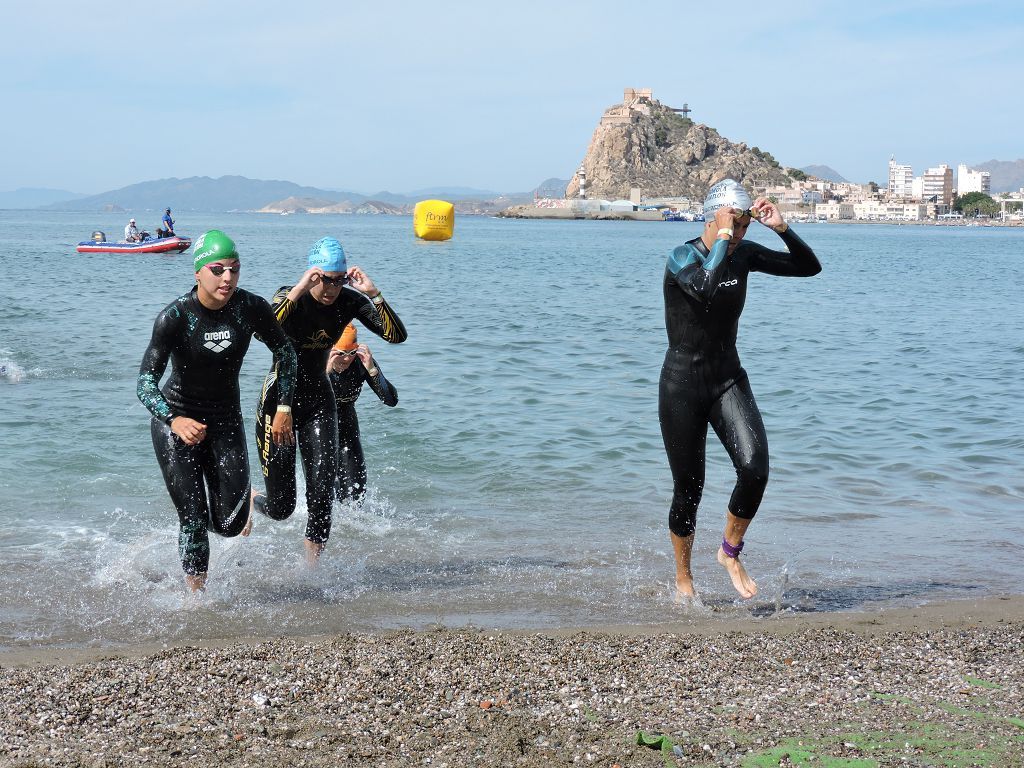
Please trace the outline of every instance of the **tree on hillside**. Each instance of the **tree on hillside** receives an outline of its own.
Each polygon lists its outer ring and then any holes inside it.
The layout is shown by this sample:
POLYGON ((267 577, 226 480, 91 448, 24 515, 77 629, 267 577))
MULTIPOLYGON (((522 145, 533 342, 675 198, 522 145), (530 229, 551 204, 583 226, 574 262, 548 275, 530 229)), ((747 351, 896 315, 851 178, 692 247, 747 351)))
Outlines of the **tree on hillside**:
POLYGON ((989 196, 981 192, 971 192, 956 198, 953 204, 954 209, 960 211, 966 216, 971 217, 980 215, 989 216, 999 215, 1000 211, 1000 207, 998 203, 989 196))
POLYGON ((808 177, 806 173, 799 169, 793 168, 787 168, 786 172, 789 177, 796 181, 805 181, 808 177))

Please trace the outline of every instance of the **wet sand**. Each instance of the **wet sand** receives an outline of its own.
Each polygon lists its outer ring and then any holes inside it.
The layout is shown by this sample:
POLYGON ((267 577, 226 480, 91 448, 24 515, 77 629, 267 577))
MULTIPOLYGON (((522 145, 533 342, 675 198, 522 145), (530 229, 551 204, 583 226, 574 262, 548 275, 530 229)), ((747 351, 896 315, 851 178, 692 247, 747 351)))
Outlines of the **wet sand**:
POLYGON ((1024 765, 1024 598, 1015 596, 867 613, 783 615, 759 619, 741 615, 682 615, 663 625, 537 632, 436 629, 301 639, 249 639, 163 649, 141 647, 99 650, 37 649, 0 654, 0 765, 339 765, 470 765, 727 766, 1024 765), (656 742, 655 748, 636 744, 639 730, 656 742))

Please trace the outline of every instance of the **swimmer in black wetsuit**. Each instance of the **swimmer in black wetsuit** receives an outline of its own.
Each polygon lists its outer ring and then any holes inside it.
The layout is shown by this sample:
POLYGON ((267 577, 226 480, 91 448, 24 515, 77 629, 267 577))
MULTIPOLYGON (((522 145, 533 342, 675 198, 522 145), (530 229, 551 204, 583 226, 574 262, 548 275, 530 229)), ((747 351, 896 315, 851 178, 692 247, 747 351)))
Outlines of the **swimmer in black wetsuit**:
POLYGON ((355 326, 349 324, 338 341, 330 351, 326 369, 335 396, 337 411, 338 441, 337 470, 335 488, 337 499, 342 502, 352 500, 361 501, 366 494, 367 472, 360 438, 359 423, 355 405, 365 381, 385 405, 393 407, 398 403, 398 394, 393 385, 386 379, 366 345, 357 343, 357 332, 355 326))
MULTIPOLYGON (((240 262, 233 241, 220 231, 213 230, 202 235, 193 247, 196 287, 167 306, 156 318, 151 340, 141 363, 136 394, 152 414, 151 433, 156 455, 180 522, 179 551, 188 586, 194 591, 204 588, 209 564, 208 529, 228 538, 240 534, 247 521, 250 486, 249 466, 239 398, 238 374, 252 335, 257 335, 273 352, 277 367, 280 402, 290 404, 296 375, 296 355, 265 299, 238 288, 240 262), (173 371, 161 391, 158 384, 170 359, 173 371)), ((273 422, 274 440, 291 434, 291 415, 282 411, 273 422)))
POLYGON ((822 270, 812 250, 790 229, 775 206, 764 197, 751 204, 748 194, 734 181, 729 178, 713 186, 704 204, 706 224, 702 236, 676 248, 669 259, 663 285, 669 346, 661 373, 659 396, 659 418, 674 483, 669 525, 675 560, 677 600, 695 597, 690 564, 697 508, 703 492, 707 425, 711 424, 730 456, 738 477, 728 506, 725 533, 716 559, 726 568, 738 593, 744 598, 754 597, 758 589, 738 559, 744 534, 761 501, 769 471, 767 442, 763 423, 735 346, 750 271, 782 276, 813 276, 822 270), (780 235, 789 252, 776 251, 742 240, 753 217, 780 235))
MULTIPOLYGON (((407 338, 406 328, 368 276, 358 267, 348 268, 342 246, 336 239, 328 237, 316 242, 309 252, 309 268, 296 285, 279 288, 272 302, 276 317, 298 354, 298 375, 291 409, 305 476, 308 515, 305 539, 307 562, 315 564, 330 534, 338 442, 335 397, 325 371, 329 350, 353 318, 390 343, 400 343, 407 338)), ((278 521, 293 514, 296 502, 295 434, 279 445, 268 439, 272 432, 270 416, 278 408, 279 371, 276 366, 267 374, 257 411, 256 437, 267 493, 254 495, 253 508, 278 521)))

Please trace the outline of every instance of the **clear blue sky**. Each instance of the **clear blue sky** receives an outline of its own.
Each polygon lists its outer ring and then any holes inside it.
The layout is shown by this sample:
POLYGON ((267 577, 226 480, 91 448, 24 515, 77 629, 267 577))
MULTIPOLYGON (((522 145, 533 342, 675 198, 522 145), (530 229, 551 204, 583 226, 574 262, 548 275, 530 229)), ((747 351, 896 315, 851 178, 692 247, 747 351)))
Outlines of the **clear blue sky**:
POLYGON ((46 3, 16 3, 6 10, 0 58, 0 191, 31 186, 95 193, 155 178, 234 174, 370 193, 455 184, 504 191, 526 191, 549 176, 568 178, 581 160, 602 110, 621 100, 623 87, 651 87, 656 98, 674 107, 689 103, 694 120, 714 126, 723 136, 769 150, 784 165, 828 164, 852 181, 885 181, 890 154, 920 173, 926 166, 1024 158, 1024 7, 1021 3, 891 0, 887 2, 635 3, 574 0, 539 2, 239 2, 232 0, 143 4, 54 0, 46 3))

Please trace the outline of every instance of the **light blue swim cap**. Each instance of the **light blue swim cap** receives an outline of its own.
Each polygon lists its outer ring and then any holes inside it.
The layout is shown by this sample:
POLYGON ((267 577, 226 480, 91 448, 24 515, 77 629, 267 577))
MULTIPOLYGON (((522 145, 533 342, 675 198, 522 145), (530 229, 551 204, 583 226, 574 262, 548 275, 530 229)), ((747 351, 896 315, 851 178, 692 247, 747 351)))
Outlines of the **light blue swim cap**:
POLYGON ((324 237, 317 241, 311 248, 308 255, 308 267, 318 267, 327 272, 343 272, 347 271, 346 257, 342 246, 338 240, 332 237, 324 237))

